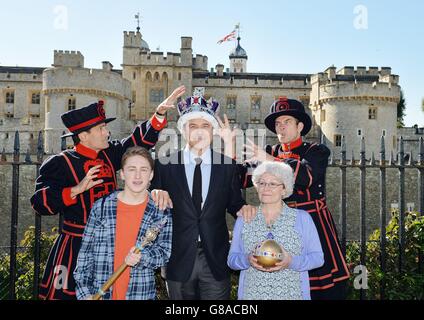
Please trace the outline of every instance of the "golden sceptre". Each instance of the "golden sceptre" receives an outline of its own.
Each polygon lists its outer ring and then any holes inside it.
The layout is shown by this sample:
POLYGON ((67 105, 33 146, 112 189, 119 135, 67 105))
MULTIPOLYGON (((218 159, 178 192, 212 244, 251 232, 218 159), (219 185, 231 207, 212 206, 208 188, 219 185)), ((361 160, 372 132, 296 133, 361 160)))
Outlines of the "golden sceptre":
MULTIPOLYGON (((142 248, 152 244, 156 239, 161 230, 167 222, 166 216, 157 226, 152 227, 147 230, 145 236, 144 236, 141 244, 137 246, 133 253, 137 253, 136 254, 140 253, 142 248)), ((112 275, 101 288, 92 298, 92 300, 100 300, 110 288, 117 280, 122 274, 129 266, 124 262, 112 275)))

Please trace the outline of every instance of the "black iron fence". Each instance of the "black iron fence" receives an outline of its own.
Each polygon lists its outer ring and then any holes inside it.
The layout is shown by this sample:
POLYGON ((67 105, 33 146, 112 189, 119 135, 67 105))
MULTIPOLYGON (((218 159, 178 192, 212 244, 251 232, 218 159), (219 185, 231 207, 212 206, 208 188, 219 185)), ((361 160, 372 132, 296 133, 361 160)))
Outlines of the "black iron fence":
MULTIPOLYGON (((360 178, 360 241, 360 264, 366 266, 367 245, 366 224, 366 204, 365 197, 367 168, 378 168, 380 177, 379 181, 380 233, 379 245, 380 249, 380 267, 382 272, 386 272, 386 224, 388 212, 386 201, 386 169, 393 168, 398 170, 399 236, 398 251, 397 255, 399 273, 404 272, 405 242, 405 169, 416 169, 417 175, 418 210, 421 215, 424 211, 424 150, 423 137, 419 142, 419 156, 415 162, 411 157, 405 162, 404 142, 401 136, 398 145, 398 153, 395 160, 392 152, 388 160, 386 154, 384 137, 381 137, 380 157, 377 161, 373 155, 367 162, 365 155, 365 139, 362 138, 359 162, 355 160, 353 154, 351 159, 347 160, 345 141, 342 137, 341 155, 339 160, 330 159, 329 166, 339 168, 341 182, 340 197, 341 229, 340 238, 342 250, 346 255, 347 241, 346 215, 348 207, 346 189, 347 182, 346 174, 347 168, 355 168, 359 170, 360 178)), ((35 166, 37 177, 44 158, 44 150, 42 132, 39 133, 38 140, 36 161, 32 161, 30 154, 26 152, 24 161, 20 160, 21 156, 19 132, 15 132, 14 149, 12 160, 8 162, 4 149, 0 161, 0 165, 12 167, 12 189, 4 192, 11 192, 12 202, 10 217, 10 241, 9 252, 0 252, 0 259, 8 255, 9 267, 8 284, 0 283, 0 292, 7 292, 3 299, 16 299, 17 262, 16 257, 19 249, 34 249, 34 265, 32 278, 33 290, 32 295, 35 300, 38 296, 38 288, 40 279, 41 227, 41 216, 34 214, 35 238, 34 248, 20 248, 18 244, 18 224, 20 167, 25 166, 35 166)), ((418 267, 419 272, 423 273, 423 254, 419 252, 418 267)), ((387 284, 381 282, 381 299, 385 298, 385 289, 387 284)), ((360 299, 366 299, 365 290, 361 289, 360 299)), ((63 221, 62 216, 59 220, 59 231, 61 230, 63 221)), ((62 150, 66 149, 66 141, 62 139, 62 150)))

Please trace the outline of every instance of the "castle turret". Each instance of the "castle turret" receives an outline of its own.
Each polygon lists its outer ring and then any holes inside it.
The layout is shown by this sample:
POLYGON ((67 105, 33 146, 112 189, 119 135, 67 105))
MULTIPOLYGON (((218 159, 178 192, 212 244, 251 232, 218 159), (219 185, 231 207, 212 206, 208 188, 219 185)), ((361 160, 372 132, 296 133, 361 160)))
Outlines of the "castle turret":
POLYGON ((145 40, 142 39, 142 35, 139 31, 135 32, 130 31, 129 33, 125 31, 124 34, 124 48, 138 48, 143 50, 141 51, 150 51, 148 44, 145 40))
POLYGON ((52 66, 55 67, 70 67, 83 68, 84 66, 84 56, 78 51, 71 51, 55 50, 54 53, 54 62, 52 66))
POLYGON ((246 52, 240 45, 240 39, 241 41, 240 35, 237 39, 238 43, 236 48, 231 52, 229 57, 230 59, 230 69, 231 73, 242 73, 247 72, 247 61, 248 57, 246 52))
POLYGON ((181 37, 181 63, 184 65, 192 65, 193 56, 192 43, 192 37, 181 37))
POLYGON ((377 137, 385 136, 386 142, 386 151, 396 150, 397 122, 397 106, 400 95, 400 89, 397 75, 392 75, 390 68, 362 67, 353 68, 349 66, 341 69, 335 73, 335 67, 330 67, 323 73, 317 74, 311 77, 312 86, 310 107, 317 123, 320 127, 326 143, 332 150, 336 158, 340 156, 341 138, 345 137, 348 155, 353 151, 357 155, 360 151, 360 142, 362 137, 366 138, 367 152, 367 158, 371 157, 372 152, 378 154, 380 147, 380 141, 377 137))
MULTIPOLYGON (((112 70, 113 66, 108 62, 103 62, 103 69, 89 69, 83 67, 84 56, 79 52, 55 51, 54 57, 55 61, 52 68, 45 69, 43 73, 43 91, 45 107, 45 125, 44 129, 45 133, 45 151, 55 153, 60 151, 60 139, 58 139, 66 129, 63 124, 60 117, 61 114, 70 110, 82 107, 101 99, 105 100, 105 109, 108 117, 115 117, 118 119, 108 126, 114 137, 121 138, 130 129, 127 122, 128 116, 128 102, 131 98, 131 87, 129 81, 122 78, 121 74, 112 70)), ((67 143, 73 145, 70 139, 67 143)))

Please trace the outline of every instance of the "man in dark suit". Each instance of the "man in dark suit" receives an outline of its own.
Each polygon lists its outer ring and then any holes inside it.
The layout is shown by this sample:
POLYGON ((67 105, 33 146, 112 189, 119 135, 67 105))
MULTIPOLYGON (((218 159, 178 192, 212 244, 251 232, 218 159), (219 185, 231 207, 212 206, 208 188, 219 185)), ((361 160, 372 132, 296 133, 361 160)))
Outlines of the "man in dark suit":
POLYGON ((211 149, 213 129, 220 129, 215 115, 220 105, 215 101, 206 101, 199 93, 179 103, 178 108, 180 115, 178 127, 187 142, 184 149, 156 161, 152 189, 160 188, 168 192, 173 202, 173 229, 172 250, 166 273, 169 297, 173 300, 190 299, 215 300, 230 299, 230 273, 226 263, 229 250, 229 236, 225 217, 227 211, 235 217, 238 212, 244 216, 249 217, 256 209, 246 204, 241 194, 239 173, 235 161, 211 149))

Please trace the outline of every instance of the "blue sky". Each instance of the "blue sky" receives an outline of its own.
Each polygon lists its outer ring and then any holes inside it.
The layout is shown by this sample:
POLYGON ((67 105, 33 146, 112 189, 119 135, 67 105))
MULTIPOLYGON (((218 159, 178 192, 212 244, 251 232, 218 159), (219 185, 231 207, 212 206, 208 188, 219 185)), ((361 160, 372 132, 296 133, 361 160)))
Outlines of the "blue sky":
POLYGON ((109 60, 116 68, 120 68, 122 57, 123 30, 136 30, 134 14, 141 11, 141 32, 152 50, 179 52, 181 36, 192 36, 194 53, 208 55, 210 68, 219 63, 229 66, 228 54, 234 46, 233 42, 216 45, 217 41, 232 30, 235 24, 240 22, 242 29, 242 45, 249 55, 248 72, 313 73, 322 71, 333 64, 339 69, 343 66, 388 66, 392 68, 392 72, 400 76, 400 84, 404 90, 407 106, 405 123, 410 126, 416 124, 424 127, 424 114, 421 110, 421 101, 424 96, 424 18, 424 2, 417 0, 400 1, 388 0, 338 1, 334 0, 260 1, 250 2, 238 0, 228 1, 167 1, 163 0, 141 1, 130 0, 114 1, 110 0, 34 1, 15 0, 2 3, 0 14, 0 66, 35 66, 46 67, 52 64, 54 49, 80 50, 85 57, 85 66, 99 68, 102 61, 109 60))

